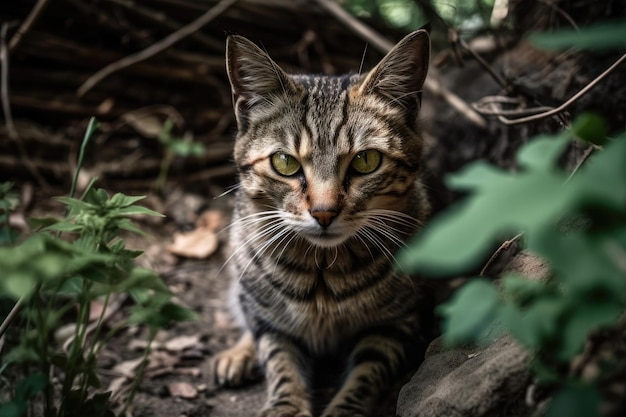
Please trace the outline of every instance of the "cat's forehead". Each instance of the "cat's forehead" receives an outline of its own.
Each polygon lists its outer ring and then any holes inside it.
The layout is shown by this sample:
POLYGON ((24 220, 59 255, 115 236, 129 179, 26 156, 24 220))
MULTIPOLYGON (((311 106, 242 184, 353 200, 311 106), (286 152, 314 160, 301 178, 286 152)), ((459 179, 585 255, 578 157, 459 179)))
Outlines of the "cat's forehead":
POLYGON ((345 75, 336 76, 318 75, 292 75, 291 77, 295 83, 304 87, 307 91, 309 95, 316 96, 323 96, 328 97, 339 96, 346 92, 348 88, 358 83, 360 76, 357 74, 349 74, 345 75))

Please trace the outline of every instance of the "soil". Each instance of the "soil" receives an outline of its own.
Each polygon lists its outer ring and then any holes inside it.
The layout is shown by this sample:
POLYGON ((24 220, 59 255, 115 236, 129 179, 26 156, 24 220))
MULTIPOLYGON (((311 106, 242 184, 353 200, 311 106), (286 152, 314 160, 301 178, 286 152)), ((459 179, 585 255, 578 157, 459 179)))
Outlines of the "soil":
MULTIPOLYGON (((175 224, 178 219, 169 217, 160 225, 154 225, 152 232, 154 239, 138 239, 131 244, 146 251, 138 261, 158 271, 175 295, 177 302, 198 314, 197 320, 174 324, 157 335, 157 348, 153 350, 151 362, 159 362, 158 355, 166 353, 165 365, 156 364, 153 370, 149 370, 134 399, 131 411, 133 416, 190 416, 233 417, 254 416, 263 404, 265 397, 265 387, 261 378, 257 381, 236 389, 216 387, 211 379, 211 356, 232 345, 239 337, 240 331, 230 316, 227 303, 230 278, 225 268, 225 233, 220 234, 220 244, 217 251, 206 259, 187 259, 173 255, 168 250, 168 245, 172 243, 172 234, 190 227, 175 224), (189 345, 177 347, 170 351, 160 345, 183 337, 196 338, 197 342, 189 345), (167 355, 173 355, 172 364, 168 364, 167 355), (182 393, 177 393, 176 387, 182 387, 182 393)), ((141 338, 142 330, 131 328, 108 346, 103 355, 109 358, 110 365, 140 357, 142 352, 134 347, 141 338)), ((169 213, 186 212, 187 221, 194 215, 184 208, 175 206, 185 204, 187 198, 182 198, 168 208, 169 213)), ((220 201, 225 207, 218 211, 226 220, 229 216, 230 197, 224 197, 227 201, 220 201)))

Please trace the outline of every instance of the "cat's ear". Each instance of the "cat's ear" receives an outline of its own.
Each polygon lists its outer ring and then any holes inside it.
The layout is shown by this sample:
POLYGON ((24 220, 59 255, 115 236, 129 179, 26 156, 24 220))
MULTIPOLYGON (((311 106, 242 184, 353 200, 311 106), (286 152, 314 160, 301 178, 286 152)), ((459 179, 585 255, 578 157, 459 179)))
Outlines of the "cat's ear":
POLYGON ((383 97, 407 110, 418 111, 421 99, 421 92, 428 70, 430 51, 430 39, 427 30, 421 29, 409 34, 398 43, 363 80, 359 88, 359 94, 375 94, 383 97))
POLYGON ((262 50, 249 40, 239 35, 232 35, 227 38, 226 53, 226 67, 232 90, 234 103, 237 110, 243 111, 252 107, 261 102, 272 101, 270 97, 286 93, 293 87, 293 83, 282 69, 262 50))

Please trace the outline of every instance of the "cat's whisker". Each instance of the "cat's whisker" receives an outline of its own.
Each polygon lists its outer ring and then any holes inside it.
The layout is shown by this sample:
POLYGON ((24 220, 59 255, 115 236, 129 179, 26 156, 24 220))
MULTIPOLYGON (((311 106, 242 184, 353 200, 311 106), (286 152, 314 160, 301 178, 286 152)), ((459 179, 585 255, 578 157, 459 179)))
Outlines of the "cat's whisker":
POLYGON ((269 230, 264 232, 265 236, 272 233, 277 230, 280 232, 273 236, 263 243, 260 247, 256 248, 256 253, 251 258, 243 269, 240 275, 239 279, 241 279, 245 274, 250 265, 256 260, 262 257, 269 247, 275 242, 279 239, 283 238, 290 233, 279 225, 273 227, 269 230))
MULTIPOLYGON (((294 239, 298 238, 298 237, 297 233, 291 233, 287 233, 286 236, 290 234, 292 235, 291 236, 288 241, 284 244, 281 251, 276 258, 276 263, 275 261, 274 267, 273 274, 276 274, 276 271, 279 263, 285 251, 294 239)), ((270 258, 274 253, 277 247, 281 245, 285 238, 283 238, 276 246, 276 247, 270 254, 270 258)))
POLYGON ((392 252, 385 246, 380 237, 369 228, 361 228, 356 234, 362 234, 364 238, 371 242, 374 246, 376 248, 385 256, 390 264, 394 264, 395 258, 392 252))
POLYGON ((317 246, 315 246, 314 259, 316 266, 319 269, 323 269, 318 261, 318 253, 319 247, 317 246))
POLYGON ((241 188, 241 183, 238 183, 227 188, 225 191, 218 195, 214 197, 214 199, 218 199, 223 197, 241 188))
POLYGON ((338 250, 339 252, 338 246, 335 246, 335 252, 333 260, 330 263, 326 268, 326 269, 330 269, 335 263, 337 261, 338 255, 338 250))
POLYGON ((218 232, 218 234, 222 233, 236 226, 240 226, 249 227, 256 223, 261 223, 268 220, 275 219, 280 219, 284 218, 284 213, 280 211, 276 210, 274 211, 266 211, 252 214, 236 220, 231 223, 218 232))
POLYGON ((279 218, 273 220, 267 225, 265 229, 262 229, 254 233, 234 250, 232 254, 227 258, 218 272, 221 273, 225 266, 239 253, 246 248, 247 245, 255 240, 262 238, 273 232, 275 230, 281 228, 282 220, 279 218))

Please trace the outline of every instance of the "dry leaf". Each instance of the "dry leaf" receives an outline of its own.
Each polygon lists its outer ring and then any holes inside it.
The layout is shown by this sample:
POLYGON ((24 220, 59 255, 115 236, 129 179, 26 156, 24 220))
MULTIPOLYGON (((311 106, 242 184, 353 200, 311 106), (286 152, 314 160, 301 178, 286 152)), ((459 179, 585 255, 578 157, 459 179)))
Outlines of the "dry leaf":
POLYGON ((174 242, 166 247, 170 252, 180 256, 200 259, 208 257, 216 251, 218 246, 218 238, 214 231, 207 228, 198 228, 194 230, 186 233, 174 233, 174 242))
POLYGON ((126 376, 122 376, 112 380, 108 387, 107 391, 113 392, 112 393, 112 395, 114 395, 119 391, 121 390, 125 383, 128 379, 126 376))
POLYGON ((171 396, 178 397, 189 399, 196 398, 198 394, 197 389, 192 385, 186 382, 175 382, 167 385, 168 390, 171 396))
POLYGON ((198 334, 194 335, 186 336, 185 335, 176 337, 164 343, 164 346, 166 350, 174 352, 179 352, 184 350, 193 348, 198 346, 200 338, 198 334))
POLYGON ((128 378, 136 378, 136 370, 142 361, 143 357, 140 357, 135 359, 122 362, 114 366, 113 371, 117 372, 124 376, 128 378))
POLYGON ((195 224, 199 227, 206 228, 213 231, 217 231, 221 229, 225 226, 225 220, 223 215, 221 211, 215 210, 207 210, 202 213, 195 224))

